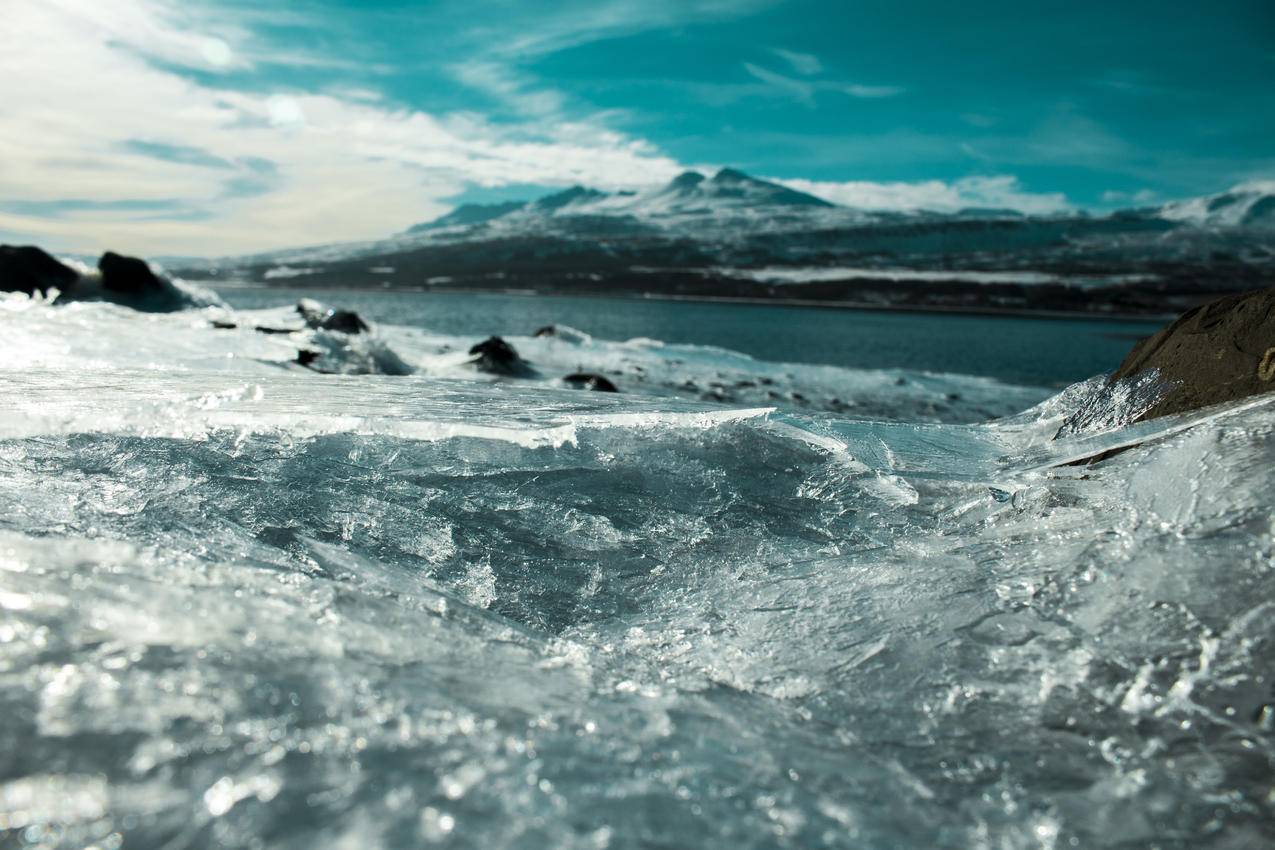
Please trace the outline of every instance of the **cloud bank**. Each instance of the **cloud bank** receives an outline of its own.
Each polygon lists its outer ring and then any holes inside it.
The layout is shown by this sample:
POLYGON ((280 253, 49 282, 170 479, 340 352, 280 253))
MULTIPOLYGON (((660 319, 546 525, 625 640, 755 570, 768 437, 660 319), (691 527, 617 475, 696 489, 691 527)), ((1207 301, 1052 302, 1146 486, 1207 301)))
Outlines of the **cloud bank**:
POLYGON ((236 32, 200 32, 201 22, 176 6, 150 0, 73 0, 23 1, 6 10, 6 27, 0 31, 0 77, 20 83, 7 88, 0 125, 0 232, 89 251, 114 246, 136 251, 214 255, 292 245, 378 237, 446 211, 445 199, 472 185, 587 183, 609 188, 644 184, 673 176, 681 166, 648 143, 587 122, 557 121, 498 127, 473 114, 436 115, 383 105, 364 92, 243 91, 222 80, 233 71, 250 71, 253 63, 236 49, 236 32))
MULTIPOLYGON (((610 128, 605 113, 572 118, 564 94, 522 73, 520 61, 603 36, 734 14, 763 6, 767 0, 712 0, 570 4, 560 13, 509 22, 520 37, 505 40, 484 25, 455 32, 455 56, 438 69, 458 86, 506 107, 503 119, 473 111, 431 112, 398 104, 375 85, 378 59, 343 50, 308 53, 263 35, 271 28, 314 24, 295 9, 188 4, 170 0, 19 0, 5 8, 6 26, 0 29, 0 77, 8 81, 0 114, 0 240, 37 242, 61 250, 216 256, 328 242, 379 238, 448 211, 454 197, 474 187, 584 184, 608 190, 661 184, 688 166, 642 138, 610 128), (305 86, 279 69, 361 69, 348 85, 305 86)), ((897 183, 782 181, 835 202, 877 209, 1009 206, 1032 213, 1065 210, 1065 197, 1027 193, 1012 176, 941 182, 897 183)), ((823 79, 819 57, 776 47, 771 53, 798 77, 746 65, 749 75, 779 96, 810 102, 827 91, 867 99, 895 96, 902 90, 823 79)), ((439 8, 459 21, 492 18, 444 1, 439 8)))
POLYGON ((791 188, 818 196, 838 204, 870 210, 891 211, 926 210, 936 212, 952 212, 972 208, 995 209, 1010 209, 1034 215, 1044 215, 1067 212, 1073 208, 1063 193, 1036 193, 1025 190, 1014 175, 968 177, 949 182, 938 180, 915 182, 871 182, 865 181, 825 182, 800 179, 780 179, 776 181, 791 188))

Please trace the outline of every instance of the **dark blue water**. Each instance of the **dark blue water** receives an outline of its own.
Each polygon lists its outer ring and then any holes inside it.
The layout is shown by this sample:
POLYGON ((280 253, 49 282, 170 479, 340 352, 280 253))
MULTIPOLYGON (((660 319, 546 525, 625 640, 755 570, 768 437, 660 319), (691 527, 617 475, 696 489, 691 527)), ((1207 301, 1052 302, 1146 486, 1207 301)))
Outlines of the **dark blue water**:
POLYGON ((565 324, 602 338, 616 340, 647 337, 673 343, 711 345, 738 351, 766 361, 826 364, 854 368, 895 368, 982 375, 1022 384, 1060 386, 1114 369, 1137 338, 1151 334, 1161 322, 1009 317, 934 313, 917 313, 592 297, 555 297, 489 293, 428 293, 397 291, 313 291, 297 288, 227 288, 220 293, 236 309, 275 306, 308 296, 357 310, 376 322, 413 326, 455 335, 529 335, 544 324, 565 324))

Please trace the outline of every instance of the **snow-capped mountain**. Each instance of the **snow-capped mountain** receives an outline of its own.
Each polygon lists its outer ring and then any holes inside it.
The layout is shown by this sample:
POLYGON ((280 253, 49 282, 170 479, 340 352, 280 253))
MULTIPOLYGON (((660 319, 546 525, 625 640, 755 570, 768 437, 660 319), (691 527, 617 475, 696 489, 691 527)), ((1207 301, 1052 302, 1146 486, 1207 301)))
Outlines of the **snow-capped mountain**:
POLYGON ((466 204, 437 219, 410 227, 406 233, 416 233, 499 221, 508 225, 526 225, 535 220, 592 216, 625 217, 655 224, 669 219, 734 220, 744 217, 753 219, 784 218, 796 211, 837 210, 843 213, 852 212, 820 198, 725 167, 710 178, 696 171, 684 172, 664 186, 640 192, 625 191, 609 193, 578 186, 532 201, 491 204, 466 204))
POLYGON ((1156 212, 1159 217, 1171 221, 1198 226, 1231 228, 1236 227, 1275 230, 1275 181, 1252 181, 1237 186, 1226 192, 1213 195, 1168 203, 1160 207, 1156 212))
POLYGON ((1167 313, 1195 304, 1205 295, 1275 285, 1275 183, 1252 183, 1215 196, 1104 215, 1077 213, 1033 217, 1006 209, 966 209, 954 213, 877 211, 850 208, 727 168, 710 177, 693 170, 651 190, 606 192, 578 185, 531 201, 463 205, 441 217, 379 241, 315 246, 173 268, 193 280, 228 280, 298 286, 449 288, 783 300, 899 307, 1167 313))

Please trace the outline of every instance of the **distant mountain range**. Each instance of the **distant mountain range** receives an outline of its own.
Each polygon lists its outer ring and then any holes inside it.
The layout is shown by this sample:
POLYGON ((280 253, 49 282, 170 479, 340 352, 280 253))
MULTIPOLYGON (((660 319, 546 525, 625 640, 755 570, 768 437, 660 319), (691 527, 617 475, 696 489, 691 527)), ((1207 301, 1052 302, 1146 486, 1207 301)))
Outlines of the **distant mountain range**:
POLYGON ((728 214, 787 207, 807 209, 834 208, 834 203, 726 168, 709 178, 695 171, 684 172, 663 187, 645 193, 629 192, 607 193, 581 186, 577 186, 536 200, 493 204, 466 204, 435 220, 413 226, 406 232, 414 233, 441 228, 479 224, 499 220, 526 222, 535 217, 561 215, 630 216, 641 219, 647 219, 728 214))
POLYGON ((377 242, 317 246, 190 265, 174 270, 189 278, 309 286, 500 289, 666 297, 760 299, 875 307, 1164 314, 1222 292, 1275 285, 1275 182, 1252 182, 1217 195, 1098 216, 1079 212, 1033 217, 1008 209, 894 212, 853 209, 727 167, 710 177, 690 170, 662 186, 640 192, 606 192, 579 185, 535 200, 462 205, 447 214, 377 242))

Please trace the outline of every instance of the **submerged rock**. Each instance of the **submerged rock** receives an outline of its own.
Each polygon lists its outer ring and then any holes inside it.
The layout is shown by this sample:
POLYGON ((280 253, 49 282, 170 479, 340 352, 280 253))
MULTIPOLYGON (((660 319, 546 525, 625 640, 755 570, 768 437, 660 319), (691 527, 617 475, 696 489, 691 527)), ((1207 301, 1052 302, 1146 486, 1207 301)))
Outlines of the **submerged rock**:
POLYGON ((30 295, 47 293, 49 289, 67 290, 74 286, 79 278, 79 273, 59 261, 37 246, 20 246, 0 245, 0 292, 20 292, 30 295))
POLYGON ((498 336, 493 336, 471 347, 468 353, 476 356, 471 362, 478 370, 492 374, 515 376, 530 376, 535 374, 529 363, 522 359, 511 345, 498 336))
POLYGON ((1275 390, 1275 288, 1225 297, 1192 309, 1158 332, 1136 344, 1109 380, 1111 384, 1157 370, 1163 393, 1156 402, 1137 416, 1134 422, 1182 412, 1275 390))
POLYGON ((351 334, 356 334, 369 331, 370 327, 356 312, 333 308, 309 298, 302 298, 295 308, 310 328, 335 331, 351 334))
POLYGON ((604 392, 620 392, 614 383, 604 376, 593 373, 574 373, 563 377, 563 382, 574 388, 604 392))

